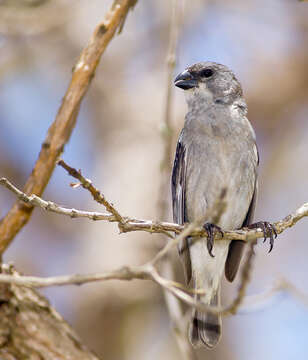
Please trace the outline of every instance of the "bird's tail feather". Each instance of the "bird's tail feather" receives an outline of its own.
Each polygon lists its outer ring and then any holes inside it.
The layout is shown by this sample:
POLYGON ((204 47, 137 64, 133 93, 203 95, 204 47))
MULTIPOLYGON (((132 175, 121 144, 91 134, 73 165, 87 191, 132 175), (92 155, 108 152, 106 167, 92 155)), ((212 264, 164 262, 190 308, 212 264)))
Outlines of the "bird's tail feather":
MULTIPOLYGON (((217 344, 220 339, 221 335, 221 317, 222 316, 210 313, 202 312, 198 310, 193 310, 192 316, 192 320, 190 326, 189 333, 189 337, 191 342, 194 347, 198 347, 205 346, 209 348, 213 348, 217 344)), ((216 293, 214 293, 209 304, 209 305, 216 306, 220 303, 220 289, 218 289, 216 293)))

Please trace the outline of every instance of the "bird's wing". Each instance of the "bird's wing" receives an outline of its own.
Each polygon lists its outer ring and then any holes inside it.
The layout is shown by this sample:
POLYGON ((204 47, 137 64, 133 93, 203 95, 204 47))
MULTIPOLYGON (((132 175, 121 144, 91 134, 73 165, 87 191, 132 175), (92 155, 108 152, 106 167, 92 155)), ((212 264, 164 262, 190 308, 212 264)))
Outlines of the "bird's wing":
MULTIPOLYGON (((230 244, 227 258, 225 266, 225 275, 228 281, 232 282, 236 275, 239 267, 243 252, 245 244, 245 242, 240 240, 233 240, 230 244)), ((248 226, 252 221, 256 205, 258 189, 258 184, 256 178, 254 191, 252 199, 245 219, 242 225, 242 227, 248 226)))
MULTIPOLYGON (((177 145, 172 175, 172 185, 171 183, 172 191, 173 217, 174 221, 179 224, 183 224, 187 221, 186 214, 186 202, 185 198, 186 186, 187 153, 185 145, 181 142, 182 136, 180 135, 177 145)), ((191 263, 188 244, 188 240, 187 238, 178 243, 178 250, 184 267, 184 271, 185 277, 187 284, 190 282, 192 273, 191 267, 191 263)))

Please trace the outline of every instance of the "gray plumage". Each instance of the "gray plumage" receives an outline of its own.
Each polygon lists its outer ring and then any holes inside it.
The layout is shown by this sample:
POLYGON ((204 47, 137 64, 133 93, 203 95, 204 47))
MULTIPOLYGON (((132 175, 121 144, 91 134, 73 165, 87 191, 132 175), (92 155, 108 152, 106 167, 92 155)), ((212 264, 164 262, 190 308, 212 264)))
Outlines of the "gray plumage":
MULTIPOLYGON (((227 206, 217 225, 224 230, 234 230, 251 223, 257 195, 257 174, 258 156, 254 131, 246 117, 247 107, 243 97, 240 83, 226 66, 211 62, 201 62, 189 67, 175 79, 175 85, 185 90, 186 99, 188 106, 184 127, 180 134, 177 146, 172 177, 173 216, 176 223, 182 224, 204 217, 205 223, 213 223, 209 211, 219 199, 223 190, 226 190, 225 200, 227 206)), ((205 289, 205 295, 198 295, 199 300, 210 305, 220 305, 220 283, 224 270, 227 279, 232 282, 238 269, 242 255, 244 243, 240 241, 219 240, 213 244, 213 257, 208 253, 207 238, 192 242, 189 238, 179 243, 179 251, 183 264, 186 281, 196 289, 205 289)), ((221 335, 221 320, 219 316, 194 310, 189 335, 193 346, 205 345, 210 348, 216 345, 221 335)))

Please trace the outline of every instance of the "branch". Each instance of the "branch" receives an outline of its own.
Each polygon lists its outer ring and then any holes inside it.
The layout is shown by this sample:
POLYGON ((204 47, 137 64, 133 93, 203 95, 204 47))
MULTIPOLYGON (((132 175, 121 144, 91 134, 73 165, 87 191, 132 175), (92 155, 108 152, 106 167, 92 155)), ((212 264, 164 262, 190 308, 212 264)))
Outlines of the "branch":
POLYGON ((78 274, 49 277, 40 277, 19 275, 16 271, 12 275, 4 274, 0 274, 0 283, 6 283, 37 288, 41 288, 54 286, 75 285, 80 285, 99 281, 118 280, 124 280, 126 281, 135 279, 144 280, 151 280, 170 292, 177 297, 190 304, 190 297, 187 293, 195 293, 194 289, 187 289, 182 284, 162 278, 151 263, 147 263, 140 266, 124 266, 115 270, 107 272, 88 274, 78 274))
POLYGON ((94 220, 116 221, 116 218, 111 214, 78 210, 71 208, 66 208, 59 205, 51 201, 44 200, 38 196, 33 194, 28 196, 17 188, 5 178, 0 178, 0 185, 4 186, 18 196, 17 198, 27 204, 31 204, 32 206, 36 206, 48 211, 73 218, 86 218, 96 221, 94 220))
MULTIPOLYGON (((36 206, 48 211, 73 218, 86 218, 97 221, 119 222, 114 215, 107 213, 85 211, 63 207, 53 202, 44 200, 38 196, 33 194, 29 196, 17 188, 5 178, 0 178, 0 184, 11 191, 22 201, 33 206, 36 206)), ((151 233, 156 233, 167 234, 173 238, 172 233, 180 234, 189 225, 181 225, 169 222, 148 220, 144 219, 138 219, 120 215, 124 222, 121 225, 121 232, 143 231, 151 233)), ((308 216, 308 203, 305 203, 295 211, 281 220, 273 223, 276 229, 278 234, 282 233, 288 228, 292 227, 303 218, 308 216)), ((262 229, 246 229, 244 228, 240 230, 228 231, 224 231, 224 235, 223 240, 242 240, 248 242, 250 242, 263 237, 262 229)), ((207 237, 207 234, 202 227, 198 227, 193 229, 190 234, 195 237, 207 237)), ((220 234, 216 234, 215 240, 221 240, 222 238, 220 234)))
MULTIPOLYGON (((70 175, 79 180, 82 187, 90 192, 94 200, 100 204, 104 205, 107 211, 109 211, 114 217, 115 221, 116 221, 120 224, 124 224, 124 220, 122 217, 112 204, 105 199, 104 195, 102 195, 98 189, 92 185, 92 183, 90 180, 83 177, 80 170, 78 171, 75 169, 66 164, 63 160, 59 160, 58 165, 62 166, 69 174, 70 175)), ((73 187, 76 187, 76 184, 74 184, 73 187)), ((77 186, 79 185, 78 183, 77 186)))
MULTIPOLYGON (((249 241, 249 250, 242 270, 240 286, 237 295, 230 305, 223 307, 210 307, 194 300, 189 294, 195 293, 194 289, 189 289, 178 283, 165 279, 159 275, 154 267, 176 244, 184 238, 193 234, 198 234, 204 236, 196 226, 199 222, 192 223, 185 227, 175 224, 162 222, 158 223, 150 221, 125 218, 121 218, 124 219, 123 228, 129 225, 129 231, 133 231, 134 226, 138 230, 161 233, 173 231, 177 232, 181 231, 179 235, 167 243, 156 255, 153 259, 143 266, 137 267, 124 267, 109 273, 102 273, 86 275, 74 275, 45 278, 4 275, 0 275, 0 282, 12 283, 29 286, 41 287, 58 285, 79 284, 96 281, 101 281, 115 279, 121 280, 142 279, 152 280, 165 289, 190 306, 195 307, 201 310, 225 315, 234 314, 243 301, 246 290, 250 277, 253 255, 254 257, 253 247, 257 238, 263 236, 257 231, 253 230, 241 231, 241 235, 247 236, 240 239, 249 241)), ((96 220, 118 221, 113 214, 109 214, 94 213, 71 209, 63 208, 51 202, 48 202, 35 195, 28 196, 16 188, 6 178, 1 178, 0 183, 16 194, 19 199, 34 206, 39 206, 49 211, 73 217, 86 217, 96 220)), ((303 217, 308 216, 308 202, 282 220, 275 223, 276 228, 279 233, 292 226, 303 217)), ((238 231, 226 232, 229 239, 237 239, 238 231)))
MULTIPOLYGON (((196 293, 193 289, 189 289, 179 283, 161 277, 157 271, 151 263, 147 263, 140 266, 124 266, 113 271, 107 272, 88 274, 78 274, 49 277, 40 277, 19 275, 16 271, 13 275, 0 274, 0 283, 6 283, 37 288, 42 288, 54 286, 75 285, 80 285, 99 281, 118 280, 122 280, 127 281, 135 279, 144 280, 150 280, 157 284, 169 292, 188 305, 197 309, 214 313, 219 313, 223 315, 228 315, 232 313, 226 309, 228 308, 213 307, 197 301, 190 295, 196 293)), ((197 293, 201 293, 199 290, 197 293)))
POLYGON ((0 283, 14 284, 19 286, 23 286, 39 288, 55 286, 74 285, 80 285, 92 282, 114 280, 122 280, 127 281, 136 279, 143 280, 151 280, 169 292, 188 305, 203 311, 214 313, 218 313, 224 316, 233 315, 235 311, 235 302, 236 304, 236 310, 242 303, 244 304, 243 311, 246 312, 259 305, 263 305, 270 297, 279 292, 284 291, 290 294, 308 306, 308 295, 300 291, 292 284, 286 280, 281 280, 269 290, 263 293, 257 295, 243 296, 238 304, 238 294, 231 305, 223 307, 213 307, 197 301, 190 295, 196 292, 192 289, 187 289, 182 285, 173 281, 168 280, 160 276, 154 267, 149 263, 141 266, 125 266, 113 271, 107 272, 79 275, 78 274, 49 277, 42 277, 26 276, 20 275, 16 272, 12 275, 0 274, 0 283))
MULTIPOLYGON (((214 313, 218 313, 225 316, 235 313, 243 301, 250 276, 252 264, 252 260, 254 255, 253 248, 257 239, 263 236, 262 230, 248 230, 228 231, 224 232, 224 239, 237 240, 243 240, 249 243, 249 250, 242 270, 240 286, 237 295, 230 305, 223 307, 214 307, 208 306, 195 300, 190 294, 196 293, 193 289, 189 289, 182 285, 166 279, 160 276, 154 266, 167 255, 170 250, 180 241, 185 237, 190 236, 206 237, 206 233, 199 226, 199 221, 183 226, 176 224, 164 222, 155 222, 148 220, 142 220, 124 217, 120 215, 117 217, 113 214, 94 213, 71 209, 63 208, 51 202, 48 202, 35 195, 28 196, 19 190, 14 186, 5 178, 1 178, 0 183, 16 194, 19 199, 34 206, 39 206, 47 210, 73 217, 86 217, 95 220, 99 219, 116 222, 120 225, 121 232, 136 231, 143 231, 167 234, 172 237, 172 231, 179 234, 166 244, 156 255, 151 261, 140 267, 124 267, 109 273, 102 273, 87 275, 75 275, 45 278, 29 277, 16 277, 8 275, 0 275, 0 282, 11 282, 24 285, 38 287, 73 284, 80 284, 89 282, 116 279, 120 280, 143 279, 152 280, 166 290, 187 304, 200 310, 214 313), (119 219, 123 219, 121 224, 119 219)), ((308 202, 299 208, 292 214, 279 221, 274 224, 279 234, 289 227, 293 226, 302 218, 308 216, 308 202)), ((93 194, 99 194, 98 199, 104 199, 104 204, 108 209, 114 213, 118 213, 116 209, 108 202, 92 184, 89 180, 84 179, 80 172, 75 171, 71 171, 71 175, 78 178, 87 190, 92 189, 93 194)), ((216 240, 222 239, 219 236, 216 240)))
MULTIPOLYGON (((104 21, 95 28, 94 32, 87 45, 82 52, 80 58, 74 68, 72 78, 56 117, 48 131, 47 136, 42 145, 40 153, 33 170, 24 187, 24 193, 29 194, 35 194, 40 196, 43 192, 50 179, 58 158, 63 151, 65 145, 68 141, 75 125, 81 102, 87 91, 93 78, 101 57, 110 41, 113 37, 117 29, 122 29, 128 12, 135 4, 137 0, 115 0, 110 10, 106 15, 104 21)), ((33 209, 33 205, 24 203, 16 202, 8 213, 0 222, 0 254, 2 254, 15 236, 29 220, 33 209)))

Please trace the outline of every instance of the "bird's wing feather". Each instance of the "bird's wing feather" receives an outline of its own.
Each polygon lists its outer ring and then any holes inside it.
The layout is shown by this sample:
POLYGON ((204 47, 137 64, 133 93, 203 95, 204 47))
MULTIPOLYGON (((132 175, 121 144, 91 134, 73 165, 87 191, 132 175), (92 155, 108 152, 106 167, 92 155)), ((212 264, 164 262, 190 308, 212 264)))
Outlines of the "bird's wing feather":
MULTIPOLYGON (((228 281, 232 282, 236 275, 239 267, 243 252, 245 244, 245 242, 240 240, 233 240, 230 244, 227 258, 225 266, 225 275, 228 281)), ((256 205, 258 188, 258 183, 256 178, 254 191, 252 199, 245 219, 242 225, 242 227, 248 226, 252 221, 254 214, 256 205)))
MULTIPOLYGON (((186 214, 186 202, 185 198, 186 186, 187 153, 187 150, 185 146, 181 141, 181 134, 180 136, 177 145, 172 175, 172 185, 171 183, 172 191, 173 217, 175 222, 179 224, 183 224, 187 221, 186 214)), ((187 284, 190 282, 192 274, 190 257, 187 237, 178 244, 178 250, 184 267, 184 271, 185 277, 187 284)))

